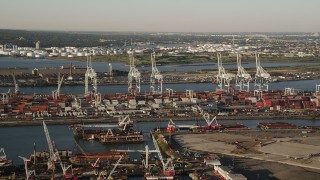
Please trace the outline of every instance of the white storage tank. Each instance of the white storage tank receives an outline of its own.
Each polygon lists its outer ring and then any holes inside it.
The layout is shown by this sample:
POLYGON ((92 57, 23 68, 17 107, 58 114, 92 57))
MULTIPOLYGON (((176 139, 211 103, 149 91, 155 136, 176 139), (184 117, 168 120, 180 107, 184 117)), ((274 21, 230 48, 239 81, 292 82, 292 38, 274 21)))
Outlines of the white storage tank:
POLYGON ((43 57, 39 54, 37 54, 36 53, 35 58, 41 58, 43 57))
POLYGON ((79 57, 81 57, 85 55, 84 52, 78 52, 77 55, 79 57))
POLYGON ((32 52, 28 52, 27 55, 27 57, 34 57, 34 53, 32 52))

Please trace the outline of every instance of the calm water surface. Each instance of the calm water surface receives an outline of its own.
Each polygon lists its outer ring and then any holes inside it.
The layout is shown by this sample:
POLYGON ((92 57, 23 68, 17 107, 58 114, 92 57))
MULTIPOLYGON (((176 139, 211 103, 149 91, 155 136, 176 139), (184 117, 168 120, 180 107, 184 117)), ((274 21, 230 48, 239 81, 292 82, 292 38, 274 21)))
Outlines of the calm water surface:
MULTIPOLYGON (((18 155, 28 157, 33 151, 33 144, 36 143, 37 149, 39 151, 43 151, 47 149, 47 144, 43 128, 42 126, 27 126, 23 127, 0 127, 0 147, 4 147, 6 151, 8 158, 13 160, 15 164, 21 164, 22 162, 18 157, 18 155)), ((87 141, 79 140, 78 143, 86 152, 103 152, 108 151, 114 149, 144 149, 147 143, 152 150, 154 147, 149 135, 150 131, 157 127, 167 127, 167 122, 162 121, 158 119, 153 122, 137 122, 135 128, 143 132, 145 136, 146 142, 141 144, 133 144, 111 145, 103 145, 96 141, 87 141)), ((76 141, 73 136, 72 132, 67 125, 48 125, 49 133, 50 131, 51 138, 55 143, 59 149, 66 149, 71 150, 76 152, 80 152, 77 146, 76 141)), ((239 122, 247 126, 252 129, 256 129, 257 123, 262 122, 274 122, 278 121, 285 122, 290 122, 295 124, 299 126, 314 125, 320 126, 320 121, 296 120, 292 121, 288 120, 221 120, 220 123, 233 122, 239 122)), ((196 125, 205 125, 205 121, 175 121, 177 125, 181 124, 196 125)), ((130 156, 134 158, 139 158, 139 153, 134 153, 130 156)))
MULTIPOLYGON (((0 68, 7 68, 22 67, 32 69, 36 68, 53 67, 69 66, 71 61, 74 66, 86 67, 86 61, 55 60, 41 59, 35 59, 12 57, 0 57, 0 68)), ((174 65, 169 65, 165 64, 163 65, 159 64, 157 68, 161 71, 186 71, 209 70, 216 70, 218 65, 214 62, 205 62, 203 63, 197 63, 174 65)), ((302 66, 307 65, 320 64, 318 63, 310 63, 294 62, 290 63, 282 62, 276 63, 278 62, 263 62, 262 60, 261 65, 264 67, 272 67, 295 66, 302 66)), ((109 71, 109 62, 92 62, 93 67, 96 72, 105 72, 109 71)), ((113 69, 116 70, 129 71, 129 66, 123 63, 112 62, 113 69)), ((244 63, 243 66, 245 68, 254 68, 256 65, 254 61, 249 63, 244 63)), ((234 64, 224 64, 225 69, 232 69, 236 68, 236 59, 234 64)), ((151 71, 151 66, 143 66, 138 68, 139 70, 144 71, 151 71)), ((87 58, 83 57, 84 60, 87 58)))

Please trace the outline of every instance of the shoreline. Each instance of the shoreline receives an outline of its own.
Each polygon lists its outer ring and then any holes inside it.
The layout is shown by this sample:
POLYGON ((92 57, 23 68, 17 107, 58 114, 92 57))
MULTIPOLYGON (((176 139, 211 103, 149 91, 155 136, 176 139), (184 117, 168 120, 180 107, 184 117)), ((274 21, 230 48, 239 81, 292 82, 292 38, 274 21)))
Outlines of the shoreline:
MULTIPOLYGON (((0 121, 0 127, 11 127, 32 126, 41 126, 43 121, 45 121, 47 125, 68 125, 84 123, 88 124, 103 123, 116 123, 118 122, 117 118, 97 118, 93 119, 70 119, 54 120, 50 119, 38 120, 21 120, 17 121, 13 120, 4 120, 0 121)), ((218 117, 218 122, 223 121, 227 121, 232 120, 230 121, 238 120, 240 124, 242 120, 272 120, 276 121, 287 120, 294 121, 299 120, 312 121, 316 121, 320 120, 320 116, 310 118, 309 116, 288 116, 282 115, 284 116, 224 116, 218 117)), ((167 122, 171 119, 174 121, 194 121, 198 122, 200 121, 204 121, 202 117, 148 117, 144 118, 132 117, 129 118, 135 122, 150 122, 154 121, 156 123, 163 122, 161 123, 167 122)))
MULTIPOLYGON (((4 56, 0 56, 0 58, 3 57, 11 57, 18 58, 31 59, 38 60, 36 59, 42 60, 40 59, 48 60, 69 61, 78 61, 83 62, 87 61, 86 56, 82 56, 70 58, 64 56, 52 57, 37 58, 33 57, 19 56, 8 56, 2 55, 4 56)), ((129 57, 124 55, 118 56, 120 57, 127 57, 127 60, 108 60, 107 58, 113 57, 111 56, 92 56, 92 62, 98 62, 117 63, 122 63, 128 65, 129 65, 129 57), (96 59, 96 57, 101 58, 105 58, 105 60, 96 59)), ((319 64, 319 62, 312 60, 291 60, 293 61, 287 60, 281 60, 281 58, 274 60, 267 58, 262 62, 267 63, 294 63, 310 63, 319 64)), ((160 62, 158 63, 162 64, 157 66, 166 65, 185 65, 183 64, 189 65, 193 63, 217 63, 216 60, 201 60, 203 61, 187 62, 179 63, 178 61, 176 62, 160 62)), ((138 68, 140 66, 150 65, 152 64, 137 64, 138 68)), ((251 62, 252 61, 243 61, 243 64, 247 64, 251 62)), ((233 62, 229 62, 227 60, 225 64, 234 64, 233 62)))

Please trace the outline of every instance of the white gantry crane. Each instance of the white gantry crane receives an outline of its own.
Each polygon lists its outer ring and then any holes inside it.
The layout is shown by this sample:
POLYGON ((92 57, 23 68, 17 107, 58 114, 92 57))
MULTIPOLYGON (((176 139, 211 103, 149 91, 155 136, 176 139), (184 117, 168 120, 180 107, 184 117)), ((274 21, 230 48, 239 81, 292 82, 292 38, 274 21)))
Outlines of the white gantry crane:
POLYGON ((132 51, 130 54, 129 52, 130 62, 130 69, 128 75, 128 92, 132 94, 140 93, 140 77, 141 75, 137 68, 135 67, 135 63, 134 54, 132 51))
POLYGON ((97 76, 95 71, 92 66, 91 56, 87 56, 87 69, 85 75, 85 96, 86 96, 90 95, 89 90, 89 77, 91 81, 92 79, 92 82, 93 90, 92 90, 95 94, 97 91, 97 76))
POLYGON ((150 150, 148 145, 146 145, 145 148, 145 150, 116 150, 114 151, 121 152, 134 152, 145 153, 145 160, 142 161, 144 162, 142 162, 146 170, 147 169, 149 168, 149 154, 154 153, 161 153, 156 150, 150 150))
POLYGON ((151 52, 151 56, 152 72, 150 78, 150 92, 153 94, 162 94, 163 75, 161 75, 156 65, 155 56, 155 52, 153 52, 152 54, 151 52))
POLYGON ((263 68, 260 63, 260 59, 259 54, 258 55, 256 51, 255 53, 256 59, 256 68, 257 70, 255 75, 255 79, 254 88, 255 92, 260 93, 260 94, 264 91, 268 91, 268 83, 271 77, 269 73, 266 72, 263 68))
POLYGON ((317 84, 316 87, 316 93, 319 93, 320 91, 320 84, 317 84))
POLYGON ((58 75, 58 85, 57 90, 52 91, 52 96, 54 100, 57 100, 60 96, 60 90, 64 77, 63 75, 60 80, 60 72, 58 75))
POLYGON ((14 84, 15 88, 15 92, 14 92, 16 95, 20 94, 19 86, 17 82, 14 74, 12 74, 14 84))
POLYGON ((223 66, 222 67, 221 53, 217 53, 218 63, 218 75, 216 76, 217 80, 218 87, 216 88, 219 90, 224 90, 226 86, 227 91, 228 89, 229 91, 230 86, 230 82, 232 79, 232 78, 234 75, 230 73, 226 73, 226 72, 223 66))
POLYGON ((43 120, 43 125, 46 138, 48 144, 49 152, 48 169, 52 169, 54 173, 55 167, 55 163, 58 162, 59 162, 61 168, 63 172, 63 176, 66 178, 69 178, 73 176, 73 174, 72 165, 67 165, 62 163, 59 153, 57 149, 53 147, 53 141, 52 141, 47 127, 44 121, 43 120))
POLYGON ((284 94, 287 95, 294 95, 295 91, 294 88, 285 88, 285 90, 284 94))
POLYGON ((241 56, 238 52, 237 55, 237 63, 238 71, 236 77, 236 88, 240 90, 240 91, 244 90, 249 91, 249 87, 251 86, 249 86, 251 79, 252 79, 250 74, 248 73, 247 72, 242 66, 241 61, 241 56))
POLYGON ((31 178, 29 177, 36 176, 36 174, 35 170, 29 170, 28 168, 28 164, 31 160, 21 156, 18 157, 21 158, 24 162, 26 176, 26 180, 28 180, 31 178))

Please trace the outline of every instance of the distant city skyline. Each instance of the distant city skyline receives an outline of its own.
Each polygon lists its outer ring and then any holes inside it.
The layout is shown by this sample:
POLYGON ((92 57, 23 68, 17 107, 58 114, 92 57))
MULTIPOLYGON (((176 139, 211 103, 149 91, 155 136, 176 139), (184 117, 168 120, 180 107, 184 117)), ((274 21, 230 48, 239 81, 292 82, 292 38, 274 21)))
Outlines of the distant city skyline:
POLYGON ((59 31, 111 31, 134 32, 320 32, 320 23, 318 23, 320 15, 318 8, 320 5, 320 0, 310 0, 306 1, 300 0, 198 0, 97 0, 93 1, 85 0, 69 0, 65 1, 59 0, 51 1, 31 0, 25 1, 12 0, 8 1, 2 1, 0 8, 0 29, 46 30, 59 31))

